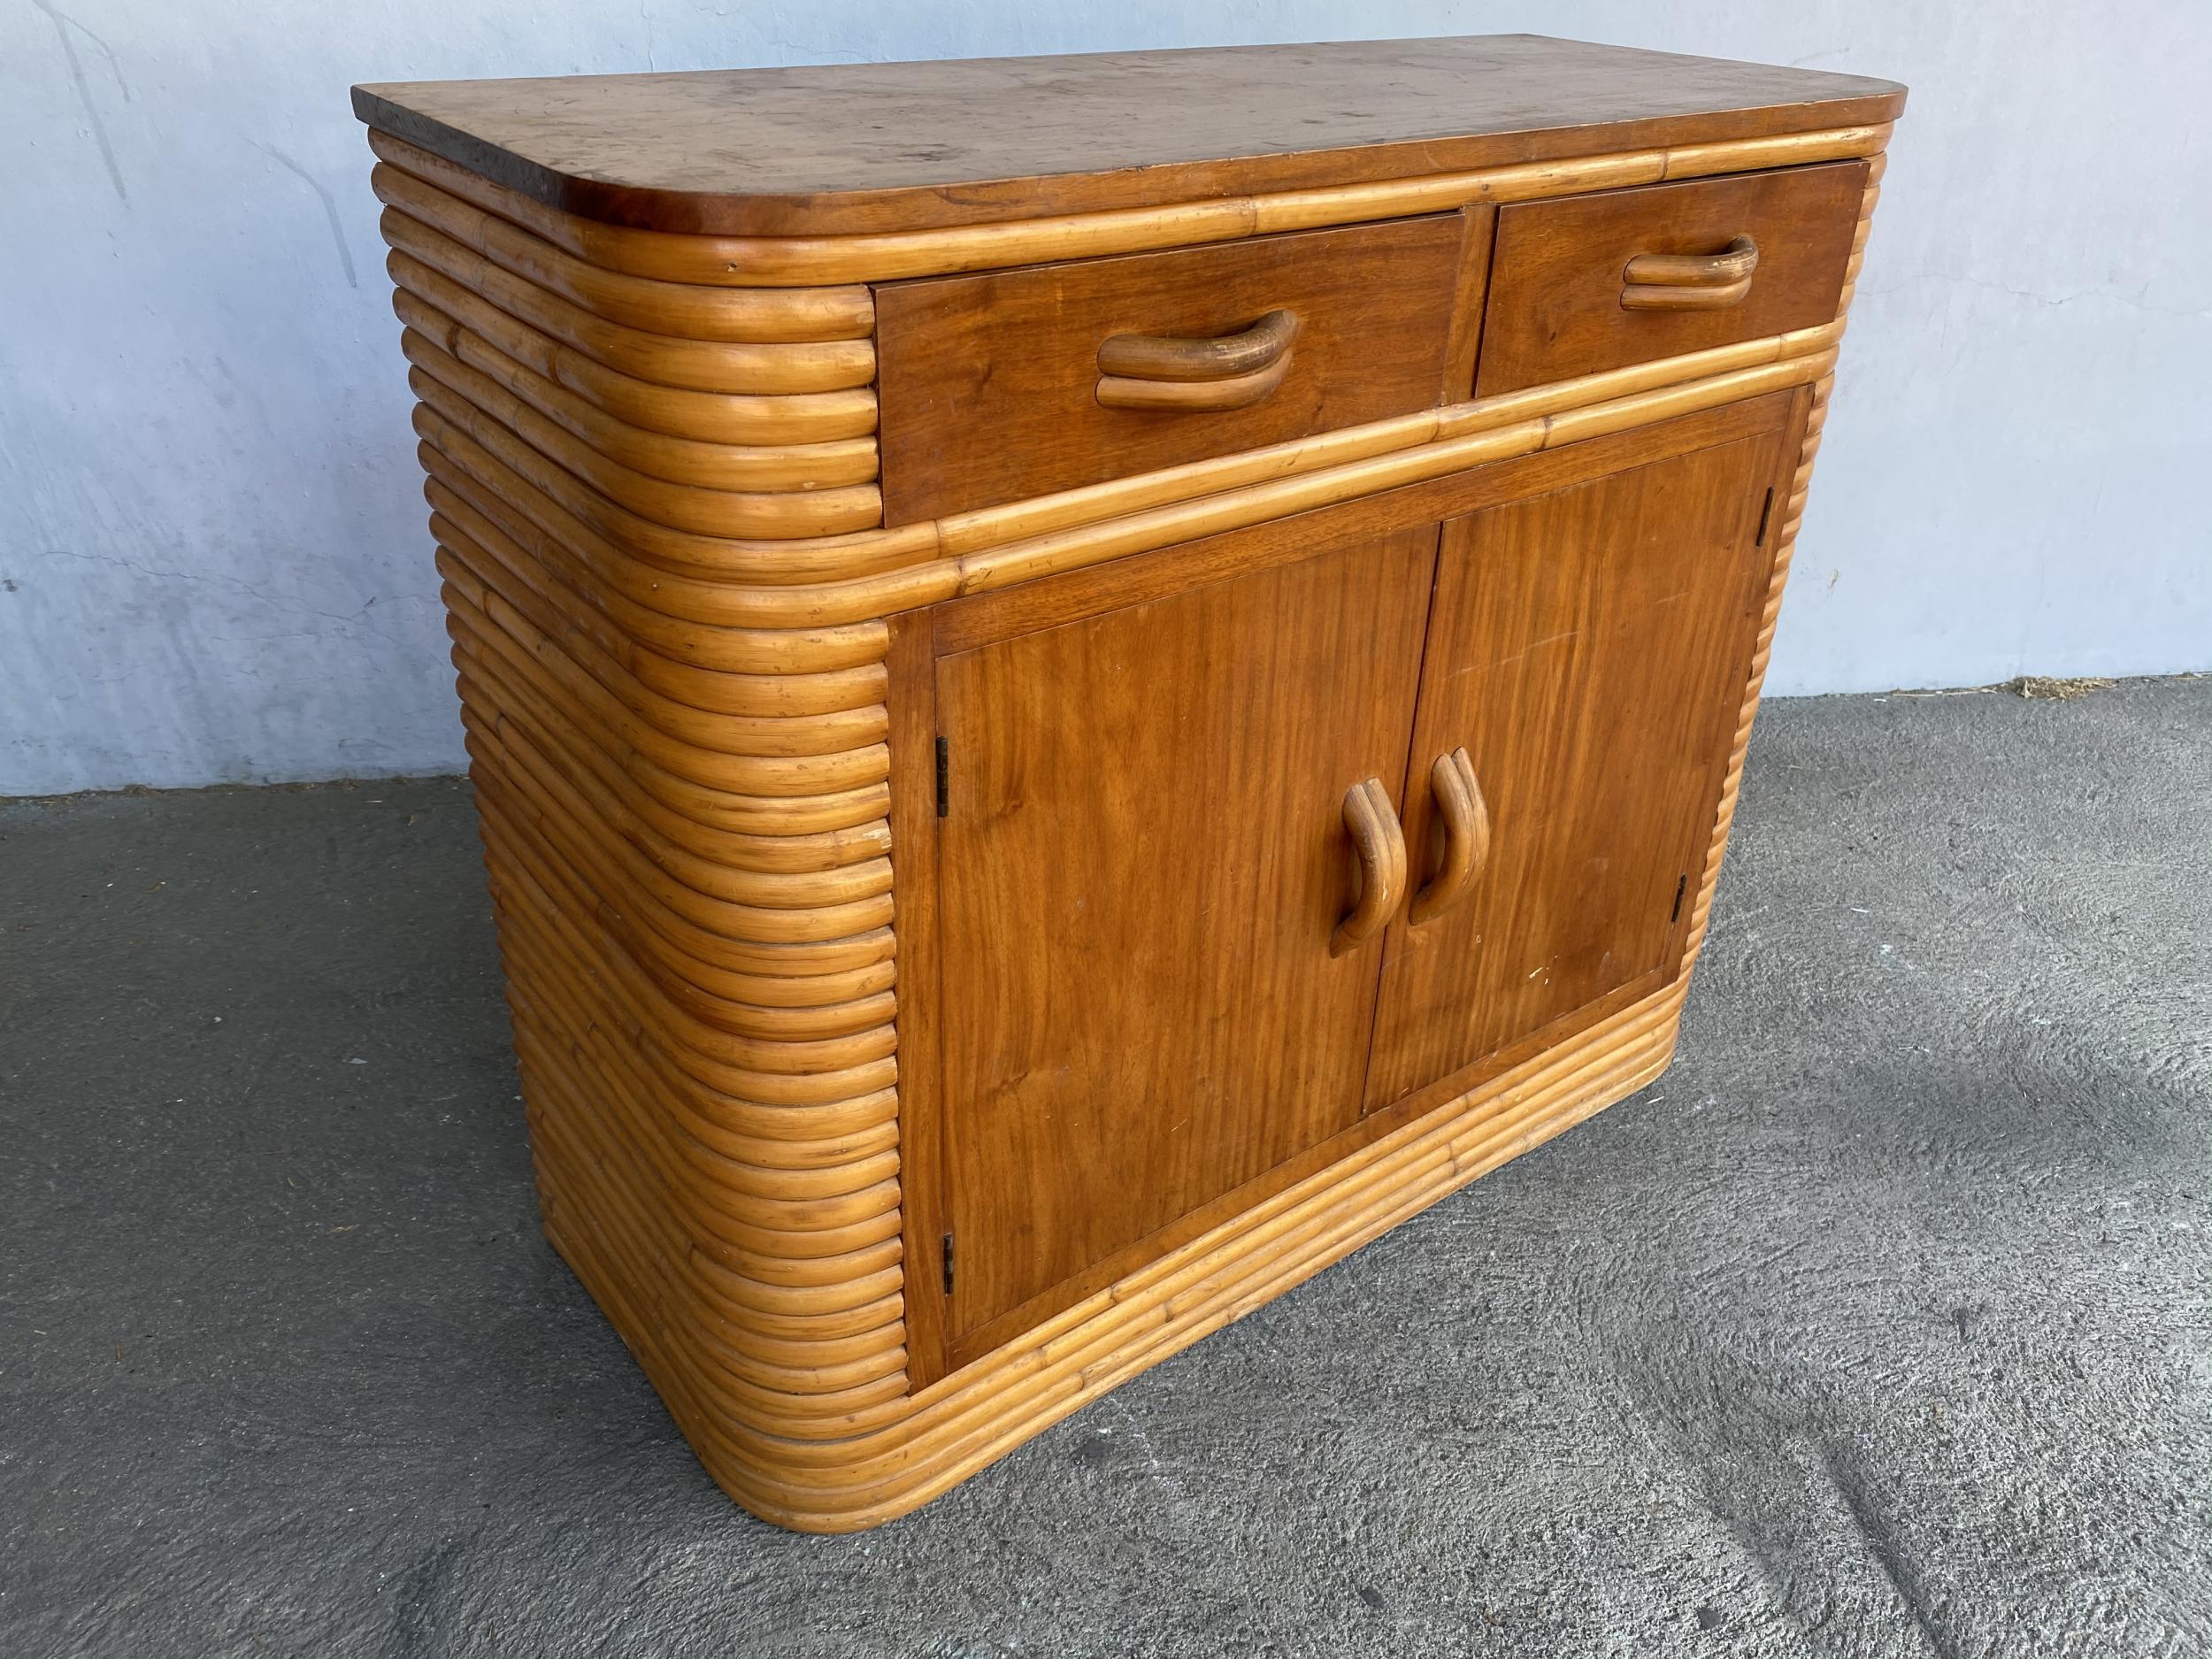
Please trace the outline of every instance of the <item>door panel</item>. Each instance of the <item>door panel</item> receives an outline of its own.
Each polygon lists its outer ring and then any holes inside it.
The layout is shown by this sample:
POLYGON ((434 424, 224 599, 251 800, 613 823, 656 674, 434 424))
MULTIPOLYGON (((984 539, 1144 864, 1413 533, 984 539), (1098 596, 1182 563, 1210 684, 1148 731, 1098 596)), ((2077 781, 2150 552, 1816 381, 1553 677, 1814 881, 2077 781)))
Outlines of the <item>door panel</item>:
POLYGON ((1341 551, 941 657, 935 686, 946 787, 939 840, 942 1164, 956 1271, 949 1320, 955 1340, 1354 1122, 1359 1118, 1383 936, 1333 956, 1332 934, 1361 891, 1343 805, 1347 789, 1376 777, 1394 801, 1404 772, 1437 537, 1432 525, 1341 551))
POLYGON ((1448 867, 1431 767, 1463 745, 1488 822, 1487 859, 1457 899, 1417 926, 1402 919, 1391 928, 1367 1098, 1371 1108, 1385 1105, 1550 1025, 1566 1025, 1599 999, 1643 979, 1655 990, 1676 972, 1748 664, 1770 556, 1755 543, 1776 453, 1771 434, 1690 452, 1452 521, 1443 528, 1404 821, 1416 886, 1448 867))

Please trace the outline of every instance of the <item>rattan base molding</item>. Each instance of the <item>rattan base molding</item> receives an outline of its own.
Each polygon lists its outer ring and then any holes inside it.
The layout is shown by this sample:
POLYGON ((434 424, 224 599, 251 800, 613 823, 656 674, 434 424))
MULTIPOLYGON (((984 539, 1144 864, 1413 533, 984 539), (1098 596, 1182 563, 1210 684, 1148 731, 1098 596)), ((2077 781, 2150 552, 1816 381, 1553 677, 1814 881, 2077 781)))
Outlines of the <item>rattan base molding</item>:
POLYGON ((1122 1382, 1263 1306, 1472 1181, 1653 1082, 1673 1056, 1685 982, 1678 981, 1580 1036, 1448 1103, 1133 1273, 997 1352, 913 1395, 895 1420, 849 1440, 765 1444, 718 1410, 685 1347, 659 1340, 654 1311, 634 1300, 641 1271, 680 1272, 680 1263, 646 1262, 594 1220, 618 1210, 603 1187, 593 1155, 538 1106, 531 1124, 547 1235, 619 1330, 715 1481, 755 1516, 796 1531, 831 1533, 866 1530, 909 1512, 1010 1453, 1122 1382))

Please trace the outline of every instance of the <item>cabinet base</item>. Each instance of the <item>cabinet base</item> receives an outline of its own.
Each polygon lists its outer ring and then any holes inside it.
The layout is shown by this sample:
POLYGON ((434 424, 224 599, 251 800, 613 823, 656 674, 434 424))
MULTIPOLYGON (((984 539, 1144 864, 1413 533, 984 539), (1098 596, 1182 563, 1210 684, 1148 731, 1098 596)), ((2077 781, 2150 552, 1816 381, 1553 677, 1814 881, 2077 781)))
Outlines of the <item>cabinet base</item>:
POLYGON ((1671 1060, 1687 976, 1595 1026, 1432 1111, 1150 1263, 996 1350, 911 1394, 805 1425, 807 1438, 771 1435, 736 1419, 748 1391, 730 1350, 657 1315, 658 1289, 693 1264, 600 1231, 590 1217, 617 1212, 601 1200, 603 1157, 534 1123, 533 1139, 546 1234, 625 1339, 711 1477, 738 1502, 760 1518, 803 1532, 864 1531, 914 1509, 1133 1376, 1266 1303, 1464 1185, 1655 1080, 1671 1060))

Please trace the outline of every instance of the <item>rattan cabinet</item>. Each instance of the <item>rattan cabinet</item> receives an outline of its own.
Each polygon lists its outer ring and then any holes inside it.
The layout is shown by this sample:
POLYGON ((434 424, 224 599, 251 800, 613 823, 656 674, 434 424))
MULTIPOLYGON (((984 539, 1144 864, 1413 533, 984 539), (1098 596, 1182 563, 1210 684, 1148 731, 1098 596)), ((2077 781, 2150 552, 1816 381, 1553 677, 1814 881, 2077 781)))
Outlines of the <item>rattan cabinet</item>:
POLYGON ((1135 1372, 1256 1307, 1441 1196, 1659 1075, 1701 935, 1900 88, 1848 77, 1515 37, 941 64, 357 88, 372 142, 548 1233, 624 1335, 714 1478, 755 1514, 808 1531, 861 1528, 909 1510, 1135 1372))

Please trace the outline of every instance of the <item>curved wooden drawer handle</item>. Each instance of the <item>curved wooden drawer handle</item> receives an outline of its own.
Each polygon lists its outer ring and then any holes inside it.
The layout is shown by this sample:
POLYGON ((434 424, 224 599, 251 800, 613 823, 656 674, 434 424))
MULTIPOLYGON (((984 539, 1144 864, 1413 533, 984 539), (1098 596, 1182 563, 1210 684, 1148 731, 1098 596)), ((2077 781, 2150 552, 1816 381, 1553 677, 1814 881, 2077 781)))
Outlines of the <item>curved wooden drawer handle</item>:
POLYGON ((1161 411, 1225 411, 1246 407, 1267 396, 1281 383, 1291 361, 1290 347, 1299 330, 1298 318, 1287 310, 1277 310, 1264 314, 1251 327, 1233 334, 1202 340, 1122 334, 1109 338, 1099 349, 1097 401, 1105 407, 1161 411))
POLYGON ((1726 309, 1740 302, 1747 293, 1760 258, 1757 244, 1749 234, 1739 234, 1716 255, 1640 255, 1631 258, 1624 268, 1621 303, 1624 309, 1673 311, 1726 309))
POLYGON ((1287 352, 1300 328, 1297 317, 1286 309, 1267 311, 1248 328, 1235 334, 1210 338, 1183 338, 1124 334, 1109 337, 1099 349, 1097 362, 1102 376, 1175 382, 1215 381, 1242 378, 1271 366, 1287 352))
POLYGON ((1468 753, 1463 746, 1435 759, 1431 774, 1432 790, 1445 832, 1444 861, 1433 878, 1415 894, 1409 910, 1409 923, 1418 926, 1464 899, 1486 864, 1492 838, 1489 816, 1468 753))
POLYGON ((1228 380, 1184 382, 1102 376, 1097 384, 1097 402, 1109 408, 1176 412, 1191 412, 1234 410, 1257 403, 1275 390, 1286 373, 1291 360, 1287 352, 1271 365, 1250 374, 1228 380))
POLYGON ((1379 778, 1349 787, 1343 800, 1342 817, 1362 864, 1362 891, 1353 911, 1342 918, 1331 937, 1330 956, 1341 956, 1381 931, 1403 899, 1407 870, 1407 855, 1398 817, 1379 778))

